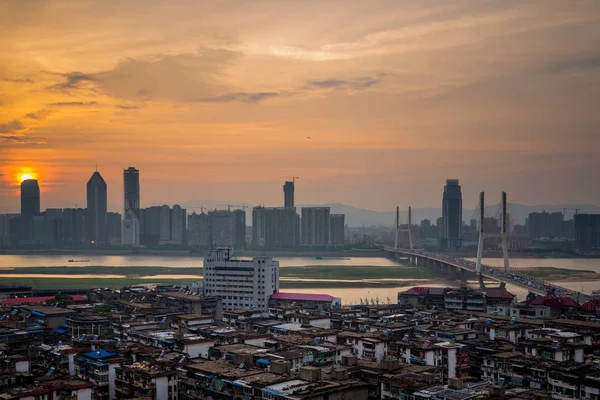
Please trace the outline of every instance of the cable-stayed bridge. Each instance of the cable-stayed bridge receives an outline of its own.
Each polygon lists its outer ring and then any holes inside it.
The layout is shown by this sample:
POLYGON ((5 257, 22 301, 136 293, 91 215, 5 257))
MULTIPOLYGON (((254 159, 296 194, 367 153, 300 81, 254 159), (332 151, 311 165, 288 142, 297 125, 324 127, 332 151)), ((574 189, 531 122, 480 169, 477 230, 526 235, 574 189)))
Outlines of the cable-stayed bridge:
POLYGON ((584 293, 577 292, 546 281, 542 278, 529 275, 522 271, 511 269, 508 245, 509 215, 507 206, 506 193, 502 192, 502 198, 497 215, 500 223, 499 232, 486 232, 485 201, 483 191, 480 195, 478 206, 474 213, 478 221, 478 241, 476 262, 462 258, 435 252, 431 252, 416 248, 413 238, 411 215, 411 208, 409 207, 407 224, 403 225, 399 224, 399 209, 396 210, 396 218, 394 226, 394 246, 387 246, 383 249, 395 258, 405 258, 413 265, 440 269, 448 275, 465 280, 466 274, 471 273, 477 275, 482 286, 484 278, 519 286, 540 295, 567 296, 582 303, 592 298, 584 293), (483 264, 482 259, 485 240, 492 238, 498 240, 502 247, 503 263, 502 269, 483 264), (402 232, 408 235, 408 248, 399 247, 399 237, 402 232))

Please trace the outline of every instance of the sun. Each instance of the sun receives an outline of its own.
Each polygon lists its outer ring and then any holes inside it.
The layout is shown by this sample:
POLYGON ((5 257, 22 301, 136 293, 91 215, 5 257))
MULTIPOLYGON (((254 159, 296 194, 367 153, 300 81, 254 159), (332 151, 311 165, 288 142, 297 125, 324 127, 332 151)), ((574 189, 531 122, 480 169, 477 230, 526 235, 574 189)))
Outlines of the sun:
POLYGON ((20 182, 22 183, 23 181, 33 179, 32 175, 27 173, 22 173, 20 177, 20 182))

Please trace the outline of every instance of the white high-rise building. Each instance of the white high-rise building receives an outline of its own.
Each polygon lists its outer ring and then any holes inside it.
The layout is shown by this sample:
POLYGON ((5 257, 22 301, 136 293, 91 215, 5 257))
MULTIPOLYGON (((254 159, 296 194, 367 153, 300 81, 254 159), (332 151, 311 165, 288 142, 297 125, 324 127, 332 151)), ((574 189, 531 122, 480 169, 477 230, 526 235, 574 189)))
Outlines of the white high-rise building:
POLYGON ((137 216, 133 210, 129 209, 126 213, 122 223, 122 239, 121 241, 122 245, 136 246, 140 246, 140 224, 137 216))
POLYGON ((222 298, 223 310, 267 310, 270 296, 274 293, 279 291, 279 262, 269 257, 256 257, 251 260, 241 260, 233 258, 233 250, 229 248, 221 248, 212 251, 204 258, 204 290, 206 296, 216 296, 222 298))

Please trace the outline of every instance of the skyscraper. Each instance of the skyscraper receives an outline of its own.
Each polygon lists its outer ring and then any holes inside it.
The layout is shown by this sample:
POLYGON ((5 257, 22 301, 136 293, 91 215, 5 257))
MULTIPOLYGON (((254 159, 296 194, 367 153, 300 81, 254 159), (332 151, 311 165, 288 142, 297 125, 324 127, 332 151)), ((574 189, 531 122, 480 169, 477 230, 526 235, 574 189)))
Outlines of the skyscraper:
POLYGON ((101 243, 105 243, 107 240, 107 187, 106 183, 98 171, 95 171, 87 183, 87 215, 86 219, 87 229, 87 238, 90 242, 101 243))
POLYGON ((30 219, 35 215, 40 213, 40 191, 38 181, 34 179, 26 179, 21 184, 21 216, 30 219))
POLYGON ((345 214, 330 214, 330 223, 331 229, 330 240, 330 244, 334 246, 343 246, 345 242, 345 214))
POLYGON ((124 209, 125 215, 128 210, 132 210, 139 219, 140 199, 139 170, 134 167, 130 167, 126 170, 124 170, 124 209))
POLYGON ((442 248, 448 248, 455 249, 461 247, 462 237, 462 194, 458 179, 448 179, 444 188, 442 207, 442 227, 440 244, 442 248))
POLYGON ((295 185, 293 181, 286 181, 283 187, 284 195, 284 207, 287 208, 293 208, 294 206, 294 197, 295 185))

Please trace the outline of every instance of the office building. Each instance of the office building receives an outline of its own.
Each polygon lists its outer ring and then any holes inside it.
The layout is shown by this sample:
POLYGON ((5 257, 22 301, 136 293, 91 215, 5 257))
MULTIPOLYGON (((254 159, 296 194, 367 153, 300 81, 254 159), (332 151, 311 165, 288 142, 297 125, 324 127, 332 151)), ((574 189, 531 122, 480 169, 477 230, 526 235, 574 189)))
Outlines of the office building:
POLYGON ((529 238, 533 239, 542 238, 550 238, 563 237, 563 232, 564 215, 560 212, 549 213, 545 211, 540 212, 534 212, 529 214, 526 222, 529 238))
POLYGON ((133 167, 130 167, 126 170, 124 170, 124 209, 125 215, 128 210, 132 210, 139 219, 140 199, 139 170, 133 167))
POLYGON ((233 249, 220 248, 212 251, 204 259, 205 295, 210 296, 216 296, 222 298, 224 310, 267 310, 270 296, 279 291, 279 262, 274 260, 270 257, 256 257, 251 260, 240 260, 233 258, 233 249))
POLYGON ((21 215, 24 217, 29 219, 36 215, 40 213, 40 190, 39 185, 37 180, 33 179, 28 179, 23 181, 22 181, 20 186, 21 192, 21 215))
POLYGON ((95 171, 87 183, 87 216, 86 220, 87 226, 87 239, 92 243, 105 243, 107 238, 106 232, 107 222, 107 187, 106 183, 98 171, 95 171))
POLYGON ((298 216, 294 208, 276 207, 267 207, 259 206, 253 208, 252 247, 263 247, 267 248, 284 247, 292 247, 298 244, 299 240, 298 233, 298 216))
POLYGON ((576 248, 583 250, 588 249, 596 249, 600 247, 600 214, 576 214, 574 217, 575 240, 576 248))
POLYGON ((123 220, 122 231, 122 237, 121 244, 128 246, 140 246, 140 224, 138 218, 133 209, 129 209, 125 215, 123 220))
POLYGON ((191 246, 210 247, 210 227, 208 214, 203 212, 199 214, 194 212, 187 217, 187 237, 188 245, 191 246))
POLYGON ((462 239, 462 198, 461 187, 458 179, 448 179, 444 188, 442 207, 442 227, 440 244, 442 248, 455 249, 461 247, 462 239))
POLYGON ((330 243, 330 207, 303 207, 301 210, 301 222, 302 226, 301 231, 302 239, 301 243, 310 246, 328 246, 330 243))
POLYGON ((345 214, 331 214, 330 217, 331 234, 330 239, 331 237, 330 244, 333 246, 343 246, 345 242, 345 214))
POLYGON ((107 243, 115 245, 121 243, 121 239, 122 235, 121 231, 122 229, 122 222, 120 213, 108 212, 107 215, 107 243))
POLYGON ((284 207, 287 208, 293 208, 294 206, 294 199, 295 185, 294 181, 286 181, 283 187, 284 195, 284 207))

